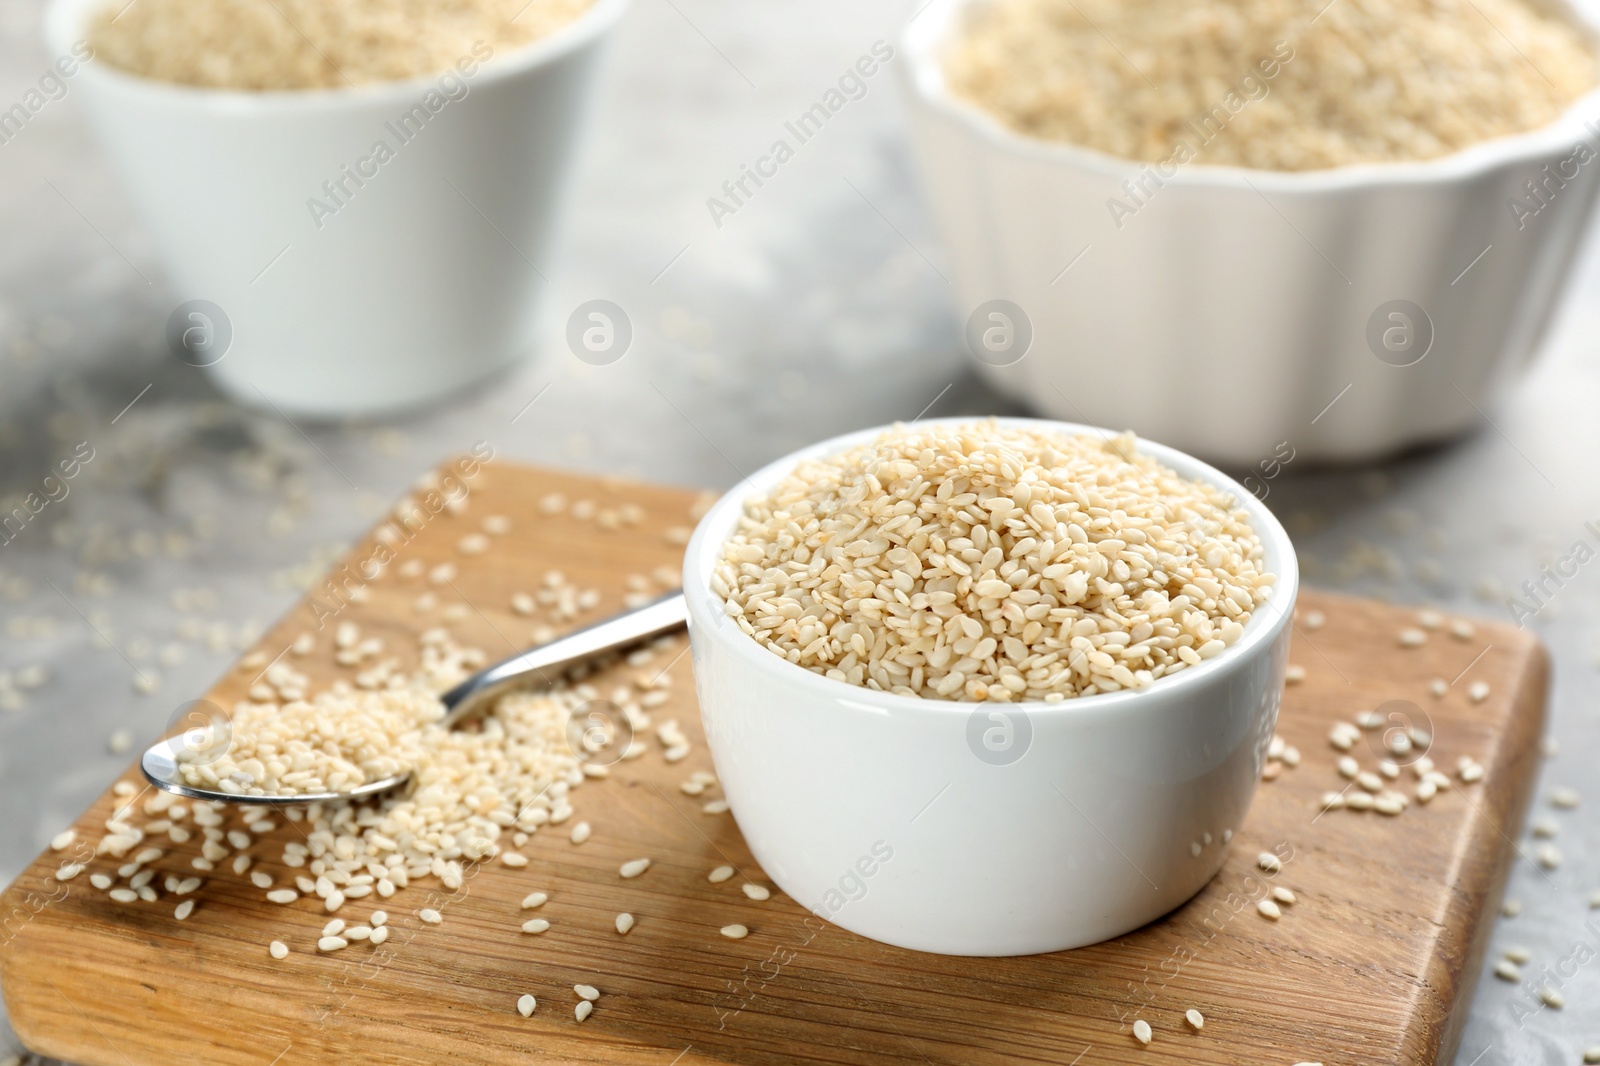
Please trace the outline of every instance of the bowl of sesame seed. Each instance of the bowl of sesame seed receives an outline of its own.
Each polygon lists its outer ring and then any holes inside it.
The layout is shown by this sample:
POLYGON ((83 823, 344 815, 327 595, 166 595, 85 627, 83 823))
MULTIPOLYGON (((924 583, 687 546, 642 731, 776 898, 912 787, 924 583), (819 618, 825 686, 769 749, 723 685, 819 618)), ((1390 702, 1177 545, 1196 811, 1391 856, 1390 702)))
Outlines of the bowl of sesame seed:
POLYGON ((1298 578, 1293 544, 1266 506, 1222 473, 1174 449, 1078 424, 1010 418, 934 420, 854 432, 783 457, 740 483, 706 512, 687 549, 684 583, 698 690, 709 746, 733 814, 761 867, 794 899, 843 928, 901 947, 960 955, 1014 955, 1066 949, 1117 936, 1169 912, 1215 875, 1253 794, 1275 728, 1298 578))

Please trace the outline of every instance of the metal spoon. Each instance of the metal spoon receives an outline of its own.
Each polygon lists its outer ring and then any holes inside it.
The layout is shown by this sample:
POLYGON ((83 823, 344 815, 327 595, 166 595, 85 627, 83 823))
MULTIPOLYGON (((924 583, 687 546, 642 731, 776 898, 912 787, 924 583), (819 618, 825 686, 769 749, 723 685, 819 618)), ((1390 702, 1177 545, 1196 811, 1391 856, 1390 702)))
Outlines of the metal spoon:
MULTIPOLYGON (((440 696, 447 713, 441 724, 448 729, 486 706, 491 700, 534 677, 550 685, 568 667, 608 651, 617 650, 683 627, 688 617, 682 590, 671 592, 648 604, 575 631, 483 669, 440 696)), ((160 789, 193 799, 248 804, 284 805, 346 800, 376 795, 399 787, 411 777, 410 771, 367 783, 346 792, 285 795, 245 795, 193 787, 183 782, 178 763, 179 752, 199 752, 203 758, 215 746, 215 758, 225 753, 231 736, 214 723, 155 743, 143 755, 140 766, 148 781, 160 789)))

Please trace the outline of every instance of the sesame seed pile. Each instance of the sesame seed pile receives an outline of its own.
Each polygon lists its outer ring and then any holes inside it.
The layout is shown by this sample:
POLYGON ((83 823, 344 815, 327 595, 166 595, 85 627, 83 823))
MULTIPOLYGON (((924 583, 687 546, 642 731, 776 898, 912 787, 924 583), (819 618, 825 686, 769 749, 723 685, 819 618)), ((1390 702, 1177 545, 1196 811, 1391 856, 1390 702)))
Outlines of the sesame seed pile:
POLYGON ((1293 171, 1369 162, 1431 159, 1485 140, 1545 126, 1597 82, 1593 47, 1576 28, 1519 0, 1342 0, 1334 4, 1253 0, 998 0, 977 14, 944 61, 951 89, 1022 134, 1083 145, 1123 158, 1158 163, 1169 159, 1293 171))
POLYGON ((209 753, 178 749, 179 770, 186 785, 244 795, 296 795, 345 791, 403 772, 422 761, 422 730, 443 720, 444 707, 433 693, 417 688, 371 692, 324 693, 311 700, 278 704, 241 703, 231 720, 231 743, 228 751, 213 761, 198 761, 209 753))
POLYGON ((332 88, 442 74, 464 59, 474 63, 546 37, 585 12, 591 0, 367 0, 143 0, 128 5, 119 0, 100 11, 88 35, 98 57, 121 69, 152 79, 206 87, 252 90, 332 88))
POLYGON ((1132 434, 1106 439, 981 422, 955 427, 900 426, 843 453, 802 462, 768 493, 751 498, 712 575, 712 588, 741 627, 776 654, 832 679, 899 694, 953 700, 1051 700, 1136 688, 1214 656, 1238 640, 1253 611, 1267 600, 1275 577, 1262 571, 1263 547, 1243 512, 1215 486, 1188 479, 1138 451, 1132 434))

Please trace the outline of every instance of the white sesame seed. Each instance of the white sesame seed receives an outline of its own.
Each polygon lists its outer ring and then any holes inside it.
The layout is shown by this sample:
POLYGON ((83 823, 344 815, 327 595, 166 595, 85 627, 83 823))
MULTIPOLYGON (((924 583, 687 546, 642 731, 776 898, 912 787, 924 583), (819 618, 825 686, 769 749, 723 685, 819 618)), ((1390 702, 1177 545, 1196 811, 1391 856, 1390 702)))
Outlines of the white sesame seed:
POLYGON ((523 922, 521 928, 524 933, 535 934, 543 933, 549 929, 551 923, 547 920, 541 918, 537 918, 523 922))
POLYGON ((336 918, 327 923, 323 927, 321 935, 326 937, 339 935, 345 928, 346 926, 345 920, 336 918))
POLYGON ((1315 631, 1323 627, 1326 623, 1326 617, 1323 611, 1317 610, 1312 610, 1307 612, 1302 621, 1302 623, 1306 629, 1315 631))
POLYGON ((576 845, 581 844, 588 840, 591 834, 590 824, 584 821, 580 821, 574 825, 569 835, 570 842, 576 845))
POLYGON ((1203 1016, 1200 1011, 1191 1008, 1185 1011, 1185 1017, 1189 1024, 1197 1031, 1204 1028, 1205 1021, 1203 1016))
POLYGON ((524 1018, 530 1017, 534 1012, 536 1008, 536 998, 530 994, 523 994, 516 1002, 516 1010, 524 1018))
POLYGON ((1258 856, 1256 861, 1259 868, 1269 874, 1275 874, 1281 871, 1282 867, 1281 860, 1271 852, 1262 852, 1258 856))
POLYGON ((1475 634, 1475 628, 1471 623, 1461 619, 1451 621, 1450 628, 1451 635, 1460 640, 1471 640, 1475 634))
POLYGON ((289 953, 289 949, 285 943, 281 941, 275 940, 269 944, 269 954, 275 959, 281 960, 287 957, 289 953))
POLYGON ((708 875, 708 881, 715 883, 719 883, 728 880, 734 875, 735 871, 733 867, 725 865, 714 868, 708 875))
POLYGON ((1360 773, 1359 763, 1351 756, 1342 756, 1337 763, 1337 769, 1340 775, 1348 779, 1355 779, 1360 773))
POLYGON ((388 937, 390 930, 388 926, 380 926, 373 929, 368 941, 374 945, 381 945, 388 937))
POLYGON ((443 917, 439 911, 431 908, 426 908, 418 911, 418 917, 424 922, 431 924, 438 924, 442 923, 443 917))
POLYGON ((1383 780, 1379 775, 1369 771, 1364 771, 1355 776, 1358 786, 1371 793, 1379 793, 1383 788, 1383 780))
POLYGON ((1530 831, 1535 838, 1552 839, 1559 835, 1559 825, 1548 819, 1537 819, 1530 825, 1530 831))
POLYGON ((348 946, 348 941, 341 937, 337 936, 325 936, 318 939, 317 946, 319 951, 328 952, 340 950, 348 946))
POLYGON ((115 888, 109 891, 110 898, 115 901, 122 903, 134 903, 140 898, 137 892, 128 888, 115 888))
POLYGON ((72 844, 76 838, 76 831, 73 829, 67 829, 53 837, 50 842, 50 848, 54 851, 59 851, 63 850, 72 844))
POLYGON ((535 891, 523 898, 520 905, 522 909, 533 909, 541 906, 549 899, 548 894, 542 891, 535 891))
POLYGON ((1146 1021, 1142 1019, 1136 1019, 1132 1028, 1134 1037, 1142 1044, 1146 1045, 1150 1044, 1153 1036, 1150 1024, 1146 1021))
POLYGON ((195 901, 191 899, 180 902, 176 908, 174 914, 175 919, 182 921, 188 918, 195 908, 195 901))
POLYGON ((593 1012, 594 1006, 593 1002, 586 999, 578 1002, 575 1007, 574 1014, 577 1021, 581 1023, 593 1012))
POLYGON ((1552 806, 1562 809, 1575 809, 1581 804, 1581 796, 1573 789, 1561 786, 1550 793, 1549 801, 1552 806))
POLYGON ((590 1001, 598 1000, 600 994, 597 988, 591 985, 583 984, 573 985, 574 992, 582 999, 590 1001))
POLYGON ((1543 843, 1536 850, 1535 854, 1536 860, 1540 866, 1548 870, 1553 870, 1559 868, 1563 861, 1563 854, 1554 844, 1543 843))
POLYGON ((1406 799, 1401 793, 1390 791, 1384 791, 1373 798, 1373 809, 1387 816, 1397 816, 1403 812, 1408 804, 1406 799))
POLYGON ((1297 898, 1291 890, 1283 886, 1275 886, 1272 891, 1273 898, 1278 902, 1285 905, 1293 905, 1297 902, 1297 898))
POLYGON ((1303 682, 1306 677, 1306 671, 1304 666, 1297 664, 1291 664, 1286 667, 1285 680, 1286 684, 1298 684, 1303 682))
POLYGON ((1427 778, 1418 783, 1415 790, 1416 799, 1421 803, 1428 803, 1433 799, 1437 792, 1437 787, 1435 783, 1427 778))
POLYGON ((1415 628, 1408 628, 1400 631, 1396 638, 1401 647, 1410 648, 1420 647, 1426 643, 1427 635, 1423 630, 1415 628))
POLYGON ((1493 972, 1495 976, 1504 981, 1512 983, 1520 983, 1522 979, 1522 974, 1518 964, 1508 959, 1502 959, 1495 964, 1493 972))
POLYGON ((1504 901, 1501 909, 1502 915, 1509 918, 1513 918, 1517 916, 1522 912, 1523 906, 1519 900, 1509 899, 1504 901))
POLYGON ((350 926, 343 931, 342 935, 348 940, 353 942, 369 940, 374 930, 370 926, 357 924, 350 926))
POLYGON ((742 886, 743 893, 749 898, 756 901, 766 901, 770 896, 770 892, 766 887, 752 883, 747 883, 742 886))
POLYGON ((1330 791, 1323 794, 1321 802, 1324 810, 1338 809, 1346 805, 1343 793, 1330 791))
POLYGON ((1481 780, 1485 772, 1483 766, 1474 762, 1470 762, 1460 768, 1458 772, 1460 779, 1465 783, 1471 784, 1481 780))
POLYGON ((747 936, 749 932, 746 926, 739 924, 733 924, 722 927, 720 931, 723 936, 733 939, 741 939, 747 936))
POLYGON ((1528 949, 1520 947, 1513 947, 1508 949, 1503 953, 1505 958, 1519 965, 1527 963, 1531 958, 1531 953, 1528 949))
POLYGON ((1475 681, 1470 683, 1467 689, 1467 694, 1470 701, 1474 703, 1479 703, 1484 701, 1490 694, 1490 687, 1487 682, 1481 681, 1475 681))
POLYGON ((1378 770, 1382 777, 1391 780, 1397 779, 1400 774, 1400 769, 1398 765, 1390 760, 1381 760, 1378 765, 1378 770))
POLYGON ((1281 909, 1274 901, 1265 898, 1257 902, 1257 910, 1264 917, 1270 920, 1277 921, 1281 916, 1281 909))
POLYGON ((525 855, 512 851, 503 852, 500 857, 503 864, 509 867, 520 868, 527 866, 529 861, 525 855))
POLYGON ((1583 1059, 1584 1064, 1600 1064, 1600 1045, 1588 1047, 1584 1052, 1583 1059))
POLYGON ((710 801, 702 805, 702 811, 707 814, 719 814, 728 812, 729 808, 729 803, 726 799, 718 798, 710 801))
POLYGON ((620 876, 626 879, 634 878, 644 873, 651 866, 651 861, 648 857, 626 861, 619 869, 620 876))
POLYGON ((624 912, 617 915, 615 919, 615 925, 616 931, 620 934, 625 935, 634 927, 635 919, 631 913, 624 912))
POLYGON ((1564 998, 1559 991, 1549 986, 1543 986, 1539 992, 1539 996, 1546 1006, 1558 1010, 1563 1008, 1565 1004, 1564 998))
POLYGON ((95 888, 103 891, 109 889, 114 883, 110 876, 101 873, 97 873, 90 876, 90 882, 95 888))

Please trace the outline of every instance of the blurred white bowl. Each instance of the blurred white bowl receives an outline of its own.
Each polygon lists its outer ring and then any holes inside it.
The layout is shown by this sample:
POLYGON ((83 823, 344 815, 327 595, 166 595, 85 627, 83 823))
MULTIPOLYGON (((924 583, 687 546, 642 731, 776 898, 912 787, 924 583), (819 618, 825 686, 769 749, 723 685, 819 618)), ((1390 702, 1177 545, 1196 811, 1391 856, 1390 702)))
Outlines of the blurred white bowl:
POLYGON ((1520 230, 1507 201, 1528 196, 1523 185, 1597 140, 1584 122, 1600 116, 1600 90, 1580 98, 1552 126, 1491 141, 1436 160, 1295 173, 1191 164, 1182 167, 1118 228, 1107 205, 1146 165, 1080 147, 1022 136, 947 90, 939 60, 976 0, 933 0, 904 31, 902 69, 919 169, 947 252, 959 315, 965 320, 989 300, 1009 301, 1022 311, 1006 348, 1005 322, 980 311, 969 335, 994 325, 994 344, 977 363, 996 387, 1043 413, 1137 431, 1226 464, 1255 464, 1285 441, 1299 458, 1360 459, 1451 436, 1472 426, 1534 349, 1552 313, 1599 185, 1600 159, 1589 159, 1520 230), (1032 347, 1018 357, 1029 322, 1032 347))
MULTIPOLYGON (((684 576, 696 686, 716 772, 743 835, 764 872, 801 905, 851 931, 898 946, 957 955, 1014 955, 1066 949, 1118 936, 1159 917, 1193 896, 1217 873, 1252 798, 1276 723, 1298 582, 1297 561, 1288 535, 1263 504, 1217 470, 1170 448, 1140 440, 1139 448, 1186 476, 1212 483, 1239 498, 1265 548, 1265 566, 1279 578, 1271 600, 1251 617, 1240 640, 1214 658, 1139 690, 1047 703, 950 702, 889 694, 830 679, 787 661, 756 642, 726 615, 709 579, 748 496, 768 490, 804 458, 836 453, 881 434, 883 426, 827 440, 770 464, 725 495, 702 519, 687 549, 684 576)), ((1001 425, 1040 427, 1065 433, 1104 432, 1071 424, 1000 418, 1001 425)), ((971 419, 933 419, 949 426, 971 419)))
MULTIPOLYGON (((529 352, 559 208, 602 47, 627 0, 597 0, 589 12, 547 38, 504 52, 440 87, 443 75, 330 90, 255 92, 214 90, 147 80, 91 60, 73 79, 112 164, 150 227, 179 300, 209 301, 190 336, 200 342, 232 332, 229 350, 179 350, 194 365, 207 365, 221 389, 243 402, 324 418, 415 407, 479 380, 529 352), (347 194, 337 213, 312 212, 312 197, 337 208, 323 183, 342 181, 347 194), (382 139, 394 157, 379 163, 374 149, 382 139), (420 104, 423 112, 402 129, 401 118, 420 104), (358 186, 342 168, 369 172, 358 186)), ((46 20, 49 48, 62 56, 84 38, 88 17, 107 0, 53 0, 46 20)))

